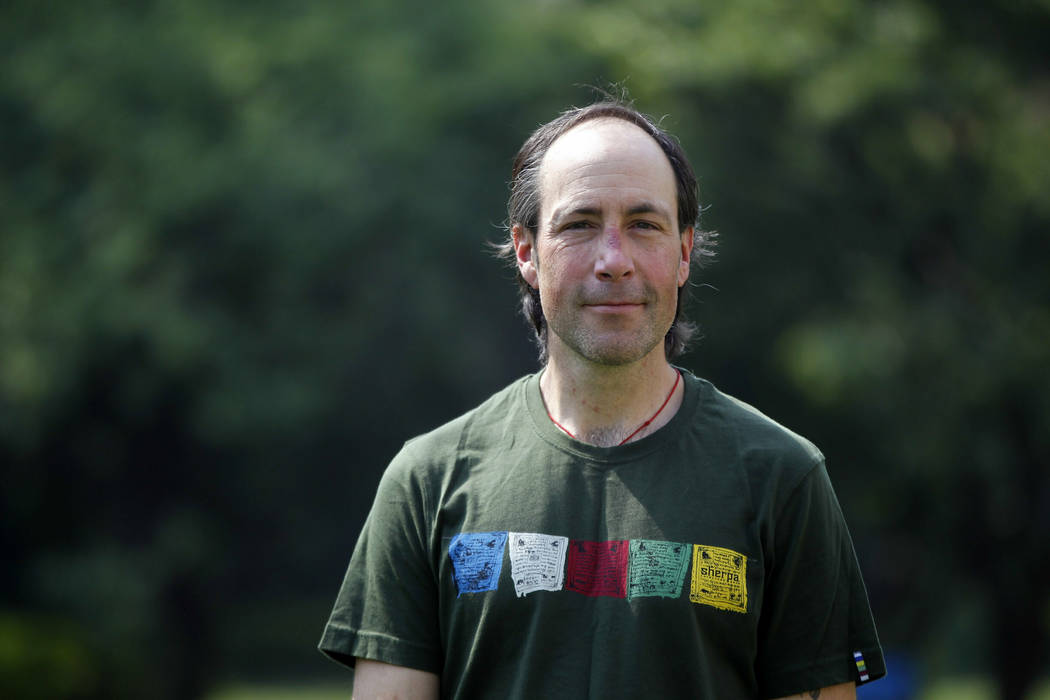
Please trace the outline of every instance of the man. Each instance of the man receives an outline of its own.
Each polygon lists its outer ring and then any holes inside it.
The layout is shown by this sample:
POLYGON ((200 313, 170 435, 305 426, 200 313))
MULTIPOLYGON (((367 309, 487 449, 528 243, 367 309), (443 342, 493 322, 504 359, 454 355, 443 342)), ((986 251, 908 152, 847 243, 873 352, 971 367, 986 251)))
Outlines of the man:
POLYGON ((531 135, 514 162, 509 209, 511 240, 505 249, 517 265, 525 312, 539 339, 543 369, 495 394, 477 409, 405 445, 384 475, 319 648, 337 661, 356 666, 354 698, 715 698, 792 697, 853 698, 855 684, 884 675, 884 662, 850 539, 818 450, 810 443, 668 361, 683 348, 691 328, 680 318, 681 294, 694 260, 709 253, 709 240, 697 231, 696 179, 679 145, 646 116, 616 101, 566 112, 531 135))

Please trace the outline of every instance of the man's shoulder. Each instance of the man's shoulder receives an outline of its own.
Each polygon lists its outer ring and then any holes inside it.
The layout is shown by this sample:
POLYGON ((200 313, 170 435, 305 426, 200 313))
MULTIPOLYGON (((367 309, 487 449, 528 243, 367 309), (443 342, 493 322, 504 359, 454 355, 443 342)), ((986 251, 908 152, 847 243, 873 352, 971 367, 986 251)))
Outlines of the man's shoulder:
POLYGON ((527 383, 535 375, 525 375, 490 396, 476 407, 429 431, 407 440, 398 456, 399 460, 433 463, 453 458, 465 449, 480 449, 486 444, 498 443, 504 438, 507 432, 520 430, 521 419, 527 411, 525 395, 527 383))
POLYGON ((751 404, 722 391, 706 380, 698 379, 701 395, 696 426, 708 436, 717 435, 722 444, 745 464, 764 469, 773 466, 791 471, 799 476, 824 460, 823 454, 811 441, 769 416, 751 404))

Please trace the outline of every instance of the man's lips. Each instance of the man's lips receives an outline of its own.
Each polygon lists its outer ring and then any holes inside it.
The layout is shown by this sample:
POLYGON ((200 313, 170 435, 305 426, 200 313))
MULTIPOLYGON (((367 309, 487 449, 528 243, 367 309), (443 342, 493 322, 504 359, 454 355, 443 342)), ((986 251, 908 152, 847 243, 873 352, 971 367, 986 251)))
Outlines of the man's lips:
POLYGON ((627 311, 642 306, 643 302, 625 301, 598 301, 585 303, 584 306, 595 310, 618 311, 627 311))

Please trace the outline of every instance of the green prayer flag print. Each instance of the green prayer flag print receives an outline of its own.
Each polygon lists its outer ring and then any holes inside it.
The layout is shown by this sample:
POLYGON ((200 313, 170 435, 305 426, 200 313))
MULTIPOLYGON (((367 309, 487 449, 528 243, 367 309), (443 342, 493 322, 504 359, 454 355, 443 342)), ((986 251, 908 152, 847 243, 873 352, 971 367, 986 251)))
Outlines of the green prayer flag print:
POLYGON ((660 597, 675 598, 680 595, 689 563, 691 548, 690 544, 655 540, 638 539, 630 541, 630 552, 627 596, 629 600, 640 597, 660 597))

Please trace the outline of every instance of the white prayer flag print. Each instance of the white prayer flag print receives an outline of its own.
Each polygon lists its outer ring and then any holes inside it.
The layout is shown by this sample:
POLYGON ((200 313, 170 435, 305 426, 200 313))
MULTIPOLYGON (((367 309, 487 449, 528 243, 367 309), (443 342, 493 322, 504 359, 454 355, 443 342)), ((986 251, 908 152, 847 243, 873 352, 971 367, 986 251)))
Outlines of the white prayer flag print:
POLYGON ((509 536, 509 554, 513 583, 518 597, 540 590, 557 591, 563 587, 565 563, 568 541, 567 537, 536 533, 527 533, 511 532, 509 536))

